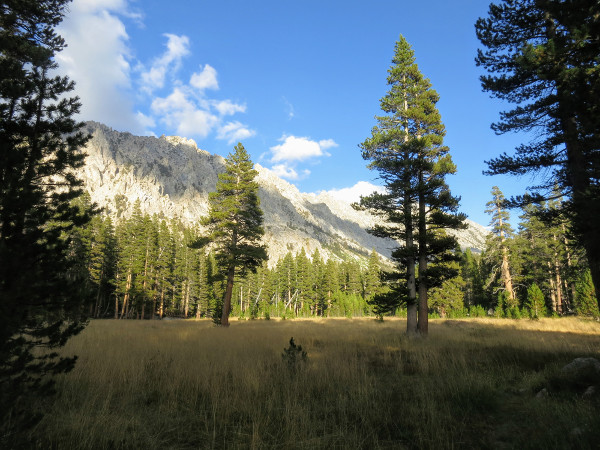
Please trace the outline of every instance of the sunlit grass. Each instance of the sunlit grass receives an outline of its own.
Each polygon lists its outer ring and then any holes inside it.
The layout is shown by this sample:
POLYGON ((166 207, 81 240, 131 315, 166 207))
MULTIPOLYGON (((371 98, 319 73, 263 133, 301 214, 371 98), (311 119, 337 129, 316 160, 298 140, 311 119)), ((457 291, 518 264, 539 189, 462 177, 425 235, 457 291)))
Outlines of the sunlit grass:
POLYGON ((592 448, 600 439, 600 409, 597 400, 583 400, 580 393, 558 389, 549 382, 562 366, 578 356, 600 357, 600 323, 574 319, 516 320, 432 320, 429 339, 409 339, 404 336, 405 321, 396 319, 387 321, 335 319, 283 321, 233 321, 229 329, 220 328, 207 321, 93 321, 83 333, 70 341, 64 352, 80 356, 74 371, 58 379, 58 394, 50 411, 31 435, 40 447, 69 448, 353 448, 592 448), (291 337, 308 352, 308 362, 292 372, 280 357, 291 337), (536 399, 536 393, 546 386, 552 395, 544 399, 536 399))

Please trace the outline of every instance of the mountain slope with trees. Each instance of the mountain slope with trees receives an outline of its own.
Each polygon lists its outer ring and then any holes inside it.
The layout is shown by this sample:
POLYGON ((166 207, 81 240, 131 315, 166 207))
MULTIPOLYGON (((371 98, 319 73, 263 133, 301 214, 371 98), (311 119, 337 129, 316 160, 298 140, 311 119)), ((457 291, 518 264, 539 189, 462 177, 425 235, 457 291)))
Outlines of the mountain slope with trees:
MULTIPOLYGON (((85 166, 79 173, 92 200, 105 209, 115 221, 131 215, 136 200, 140 201, 141 211, 150 214, 161 214, 170 219, 177 218, 189 227, 208 213, 208 194, 215 190, 218 174, 225 170, 223 158, 198 149, 194 141, 179 137, 142 137, 115 131, 101 124, 88 121, 86 129, 92 136, 86 148, 88 155, 85 166)), ((270 259, 269 264, 273 264, 289 252, 298 253, 303 247, 309 255, 318 249, 323 259, 351 257, 367 259, 373 249, 386 258, 390 257, 394 242, 370 235, 365 230, 375 224, 375 218, 367 213, 353 210, 350 205, 324 194, 305 194, 267 169, 256 164, 260 201, 264 213, 265 241, 270 259)), ((459 231, 458 240, 463 248, 483 249, 487 231, 480 225, 469 221, 469 229, 459 231)))

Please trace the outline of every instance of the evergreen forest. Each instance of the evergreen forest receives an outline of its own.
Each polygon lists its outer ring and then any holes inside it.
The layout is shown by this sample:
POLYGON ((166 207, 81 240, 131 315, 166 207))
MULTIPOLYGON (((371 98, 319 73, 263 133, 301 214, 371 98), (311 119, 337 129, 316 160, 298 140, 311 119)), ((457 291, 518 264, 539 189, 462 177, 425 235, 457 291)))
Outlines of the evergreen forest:
MULTIPOLYGON (((70 255, 74 263, 74 276, 80 279, 81 295, 86 298, 89 317, 127 319, 206 318, 219 319, 225 286, 214 252, 194 245, 202 234, 199 228, 186 227, 181 221, 142 213, 139 202, 134 205, 132 215, 115 218, 99 213, 86 225, 75 229, 70 255)), ((582 250, 570 236, 568 223, 558 217, 551 227, 539 219, 540 213, 549 213, 558 206, 555 202, 522 210, 516 230, 511 227, 509 212, 503 209, 502 239, 497 224, 499 218, 492 218, 492 229, 482 253, 475 249, 455 250, 460 259, 453 264, 457 274, 429 292, 430 317, 484 317, 531 318, 566 315, 599 316, 592 283, 582 250), (513 289, 507 290, 503 264, 507 265, 513 289), (530 293, 533 286, 537 294, 536 300, 530 293)), ((406 304, 381 305, 378 295, 390 290, 389 276, 392 266, 373 251, 368 259, 324 259, 318 251, 308 255, 303 248, 298 254, 289 253, 281 260, 264 262, 256 271, 236 280, 232 301, 232 316, 247 319, 314 317, 406 316, 406 304)), ((90 208, 88 194, 76 201, 81 209, 90 208)))

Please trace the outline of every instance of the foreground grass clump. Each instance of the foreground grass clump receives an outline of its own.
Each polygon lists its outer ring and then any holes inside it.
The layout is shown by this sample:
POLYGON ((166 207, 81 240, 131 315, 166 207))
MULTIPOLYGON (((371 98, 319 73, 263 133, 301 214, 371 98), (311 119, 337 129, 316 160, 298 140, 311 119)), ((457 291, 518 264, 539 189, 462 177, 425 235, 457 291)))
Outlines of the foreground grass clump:
POLYGON ((84 449, 140 448, 151 449, 186 448, 534 448, 594 448, 600 440, 600 403, 597 398, 586 399, 577 391, 555 384, 560 368, 578 356, 600 357, 600 323, 570 319, 530 321, 474 320, 432 320, 429 339, 407 339, 403 333, 405 322, 396 319, 380 323, 370 320, 325 319, 313 321, 234 321, 226 330, 206 321, 95 321, 64 350, 81 356, 74 371, 58 379, 58 396, 42 422, 31 433, 31 439, 39 448, 84 449), (292 370, 281 354, 292 337, 309 356, 292 370), (548 395, 540 398, 536 394, 546 387, 548 395))

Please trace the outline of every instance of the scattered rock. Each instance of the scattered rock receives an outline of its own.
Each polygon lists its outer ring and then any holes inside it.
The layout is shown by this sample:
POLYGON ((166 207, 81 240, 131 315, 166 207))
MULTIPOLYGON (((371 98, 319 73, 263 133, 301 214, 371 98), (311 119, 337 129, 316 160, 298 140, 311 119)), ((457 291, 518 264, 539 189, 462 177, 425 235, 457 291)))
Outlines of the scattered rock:
POLYGON ((561 376, 574 383, 579 384, 595 384, 600 381, 600 362, 595 358, 590 357, 586 358, 576 358, 570 363, 564 366, 561 370, 561 376))
POLYGON ((577 427, 572 430, 571 429, 570 436, 573 438, 577 438, 582 436, 584 432, 582 428, 578 427, 577 427))
POLYGON ((590 398, 594 397, 597 393, 598 389, 597 390, 597 386, 589 386, 583 394, 582 397, 585 398, 590 398))
POLYGON ((540 399, 541 398, 545 398, 549 396, 548 392, 546 388, 542 388, 536 395, 536 398, 540 399))

